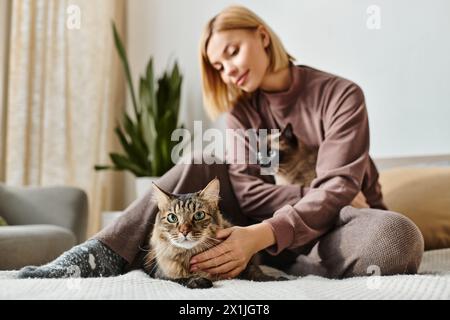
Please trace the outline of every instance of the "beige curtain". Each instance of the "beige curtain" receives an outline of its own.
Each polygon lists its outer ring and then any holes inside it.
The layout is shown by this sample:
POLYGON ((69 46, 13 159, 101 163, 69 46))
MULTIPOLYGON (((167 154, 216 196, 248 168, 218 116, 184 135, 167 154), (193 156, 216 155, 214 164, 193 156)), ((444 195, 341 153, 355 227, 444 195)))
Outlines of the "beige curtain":
POLYGON ((122 68, 113 43, 111 20, 115 21, 123 39, 125 32, 125 0, 13 0, 11 10, 11 40, 10 44, 6 122, 5 183, 12 185, 67 185, 80 187, 88 193, 90 214, 88 228, 88 237, 100 230, 102 211, 122 207, 123 175, 119 173, 93 170, 94 165, 109 163, 108 151, 120 150, 113 130, 116 122, 121 116, 125 101, 125 89, 122 68))
POLYGON ((5 130, 6 112, 6 99, 7 83, 6 78, 8 67, 7 63, 8 59, 10 27, 10 14, 11 4, 10 0, 0 0, 0 181, 4 181, 5 171, 4 173, 5 156, 4 158, 5 150, 5 140, 6 134, 5 130))

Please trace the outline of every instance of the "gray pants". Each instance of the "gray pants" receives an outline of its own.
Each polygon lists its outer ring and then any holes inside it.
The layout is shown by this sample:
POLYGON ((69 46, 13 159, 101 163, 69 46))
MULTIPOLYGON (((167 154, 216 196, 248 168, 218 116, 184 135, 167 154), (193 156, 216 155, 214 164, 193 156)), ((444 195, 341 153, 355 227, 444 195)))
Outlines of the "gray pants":
MULTIPOLYGON (((300 276, 311 274, 332 278, 338 278, 376 274, 382 275, 416 273, 420 264, 424 248, 423 237, 415 224, 403 215, 390 211, 375 209, 358 209, 347 206, 341 209, 334 228, 311 244, 298 250, 285 250, 276 256, 272 256, 265 251, 261 251, 262 263, 278 268, 291 274, 300 276)), ((157 212, 157 205, 151 200, 152 192, 149 185, 149 190, 144 197, 134 201, 117 220, 94 236, 128 261, 128 270, 140 267, 142 262, 157 212)), ((239 204, 235 196, 229 179, 227 164, 178 164, 156 182, 162 188, 173 193, 187 193, 197 191, 205 187, 207 183, 215 177, 219 178, 221 186, 220 194, 221 198, 220 207, 223 214, 233 224, 243 226, 258 222, 251 220, 241 212, 239 204)))

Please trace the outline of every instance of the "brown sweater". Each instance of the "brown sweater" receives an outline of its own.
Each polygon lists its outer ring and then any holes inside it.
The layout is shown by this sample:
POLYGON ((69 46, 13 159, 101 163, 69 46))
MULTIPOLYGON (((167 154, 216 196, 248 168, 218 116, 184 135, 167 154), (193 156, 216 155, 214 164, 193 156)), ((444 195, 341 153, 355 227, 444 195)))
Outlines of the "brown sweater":
MULTIPOLYGON (((315 243, 319 237, 331 229, 341 208, 349 204, 361 189, 371 208, 387 209, 382 198, 381 188, 378 182, 378 172, 369 154, 369 130, 368 117, 363 93, 360 87, 349 80, 303 65, 298 66, 291 64, 290 69, 293 81, 287 91, 270 93, 259 90, 254 93, 249 101, 239 102, 227 115, 227 127, 233 129, 281 129, 290 122, 293 126, 295 135, 306 145, 319 147, 316 170, 317 176, 309 188, 294 185, 280 186, 274 185, 273 176, 261 175, 259 166, 254 164, 232 164, 239 151, 227 150, 227 158, 230 163, 229 167, 230 179, 244 214, 256 221, 264 221, 270 224, 275 234, 276 244, 266 249, 274 256, 287 248, 299 252, 315 243)), ((249 148, 246 141, 244 147, 249 148)))

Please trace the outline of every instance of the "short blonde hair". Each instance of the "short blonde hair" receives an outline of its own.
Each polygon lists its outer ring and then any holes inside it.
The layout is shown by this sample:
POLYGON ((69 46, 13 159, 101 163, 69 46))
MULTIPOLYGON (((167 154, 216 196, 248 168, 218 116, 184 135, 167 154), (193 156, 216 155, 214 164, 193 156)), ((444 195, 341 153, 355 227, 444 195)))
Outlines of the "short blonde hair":
POLYGON ((289 65, 289 61, 295 61, 296 59, 287 53, 279 38, 265 22, 252 11, 243 6, 235 5, 226 8, 210 20, 205 27, 200 42, 200 61, 202 82, 203 102, 206 110, 210 118, 214 119, 222 113, 230 111, 239 100, 249 98, 252 94, 233 86, 227 86, 222 80, 219 73, 210 63, 206 53, 208 43, 213 33, 228 30, 239 29, 256 30, 259 26, 263 26, 269 34, 270 39, 270 43, 267 50, 269 57, 269 70, 275 72, 289 65))

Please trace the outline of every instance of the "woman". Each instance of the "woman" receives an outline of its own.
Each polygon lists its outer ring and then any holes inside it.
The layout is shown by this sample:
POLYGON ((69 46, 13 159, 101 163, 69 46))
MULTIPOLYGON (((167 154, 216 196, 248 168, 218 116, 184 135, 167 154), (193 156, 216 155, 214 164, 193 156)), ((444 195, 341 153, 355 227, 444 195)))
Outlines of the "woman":
MULTIPOLYGON (((316 170, 317 177, 308 188, 294 185, 280 186, 273 184, 273 178, 260 174, 258 165, 234 163, 233 158, 238 155, 231 153, 228 163, 177 165, 159 180, 158 185, 177 194, 199 190, 216 175, 221 181, 221 210, 238 227, 218 231, 217 237, 226 240, 219 245, 191 259, 191 270, 202 269, 226 279, 236 277, 245 267, 253 255, 261 250, 264 254, 263 262, 295 275, 313 274, 333 278, 367 275, 374 271, 381 275, 417 272, 423 254, 423 239, 419 230, 410 220, 399 214, 388 211, 383 202, 376 168, 369 154, 369 127, 363 92, 358 86, 350 81, 310 67, 293 64, 294 59, 285 50, 279 39, 264 21, 244 7, 231 5, 208 22, 201 40, 200 47, 204 100, 208 112, 212 117, 227 112, 227 126, 232 129, 282 129, 288 122, 293 125, 295 135, 306 144, 319 148, 316 170)), ((65 275, 68 265, 79 266, 81 276, 115 275, 140 265, 144 251, 140 250, 147 242, 157 210, 149 191, 144 198, 135 201, 114 224, 105 229, 83 244, 73 248, 51 263, 42 267, 27 267, 21 271, 19 277, 59 277, 65 275), (95 269, 88 261, 97 260, 95 269)))

